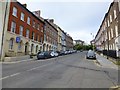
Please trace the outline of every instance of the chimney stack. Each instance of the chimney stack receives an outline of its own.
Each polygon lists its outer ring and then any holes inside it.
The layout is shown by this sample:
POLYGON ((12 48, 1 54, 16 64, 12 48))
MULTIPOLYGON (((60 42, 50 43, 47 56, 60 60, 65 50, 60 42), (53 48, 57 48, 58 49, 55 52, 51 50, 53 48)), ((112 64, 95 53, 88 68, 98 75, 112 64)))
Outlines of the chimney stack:
POLYGON ((22 4, 23 6, 27 8, 27 4, 22 4))
POLYGON ((39 10, 37 11, 33 11, 33 14, 37 16, 39 19, 40 17, 41 11, 39 10))
POLYGON ((49 22, 54 23, 54 19, 49 19, 49 22))

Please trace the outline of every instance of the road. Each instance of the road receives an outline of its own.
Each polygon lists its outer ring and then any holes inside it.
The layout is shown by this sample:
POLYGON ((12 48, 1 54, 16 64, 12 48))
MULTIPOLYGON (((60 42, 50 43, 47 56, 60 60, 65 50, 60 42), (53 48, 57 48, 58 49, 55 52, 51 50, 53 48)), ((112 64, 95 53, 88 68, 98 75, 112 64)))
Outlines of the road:
POLYGON ((2 87, 5 88, 109 88, 113 86, 117 85, 117 76, 113 74, 117 74, 117 70, 114 69, 104 68, 97 64, 95 60, 91 60, 85 59, 85 56, 86 52, 78 52, 80 53, 75 53, 70 55, 62 56, 59 57, 46 60, 36 60, 24 62, 8 64, 3 64, 2 67, 2 77, 0 80, 2 80, 2 87), (116 72, 109 75, 109 72, 116 72), (113 75, 114 77, 114 78, 112 77, 113 75))

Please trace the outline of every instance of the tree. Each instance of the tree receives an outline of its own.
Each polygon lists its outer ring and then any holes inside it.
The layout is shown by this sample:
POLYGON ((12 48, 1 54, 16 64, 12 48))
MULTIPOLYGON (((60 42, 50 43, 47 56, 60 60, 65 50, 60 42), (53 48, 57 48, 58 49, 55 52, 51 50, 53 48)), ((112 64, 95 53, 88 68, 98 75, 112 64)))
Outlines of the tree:
POLYGON ((75 50, 91 50, 89 49, 93 50, 93 45, 84 45, 76 44, 74 47, 75 50))

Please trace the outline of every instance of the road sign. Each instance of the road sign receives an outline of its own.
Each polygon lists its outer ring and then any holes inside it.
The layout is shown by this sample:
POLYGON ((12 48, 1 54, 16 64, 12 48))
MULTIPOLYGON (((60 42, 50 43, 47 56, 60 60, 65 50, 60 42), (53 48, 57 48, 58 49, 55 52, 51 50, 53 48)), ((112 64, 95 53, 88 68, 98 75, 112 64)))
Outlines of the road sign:
POLYGON ((16 37, 16 43, 20 43, 21 39, 20 37, 16 37))

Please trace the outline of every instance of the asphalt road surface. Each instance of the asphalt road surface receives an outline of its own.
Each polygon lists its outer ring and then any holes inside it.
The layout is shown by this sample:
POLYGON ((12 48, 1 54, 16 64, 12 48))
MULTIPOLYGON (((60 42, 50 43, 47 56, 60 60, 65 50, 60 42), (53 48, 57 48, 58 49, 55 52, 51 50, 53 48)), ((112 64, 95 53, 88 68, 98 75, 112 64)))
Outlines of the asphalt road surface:
POLYGON ((96 63, 96 60, 89 60, 85 58, 85 56, 86 52, 78 52, 80 53, 69 54, 71 55, 59 56, 60 57, 44 60, 36 60, 24 62, 7 64, 3 64, 2 67, 2 77, 0 80, 2 80, 2 88, 109 88, 117 85, 118 83, 118 79, 117 74, 118 74, 117 70, 114 69, 101 67, 100 65, 96 63))

